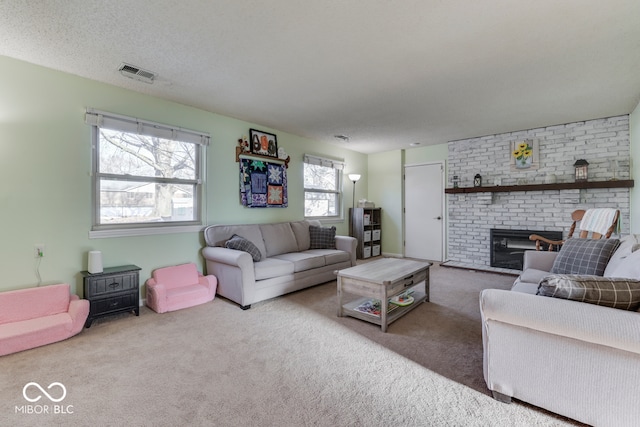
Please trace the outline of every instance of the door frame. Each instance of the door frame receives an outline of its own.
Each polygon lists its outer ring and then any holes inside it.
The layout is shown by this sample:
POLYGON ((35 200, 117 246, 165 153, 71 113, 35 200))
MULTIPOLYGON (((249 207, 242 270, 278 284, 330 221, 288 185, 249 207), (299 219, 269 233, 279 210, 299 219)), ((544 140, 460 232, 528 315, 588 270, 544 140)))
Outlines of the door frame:
POLYGON ((402 194, 402 200, 403 204, 402 211, 402 224, 403 240, 402 245, 403 257, 406 257, 406 237, 407 233, 406 226, 406 176, 405 172, 406 168, 433 165, 441 165, 441 186, 440 190, 442 207, 441 238, 442 243, 441 252, 441 260, 435 260, 433 261, 444 262, 447 258, 447 243, 446 239, 447 235, 448 213, 445 190, 446 186, 446 160, 439 160, 437 161, 432 161, 407 164, 403 165, 402 194))

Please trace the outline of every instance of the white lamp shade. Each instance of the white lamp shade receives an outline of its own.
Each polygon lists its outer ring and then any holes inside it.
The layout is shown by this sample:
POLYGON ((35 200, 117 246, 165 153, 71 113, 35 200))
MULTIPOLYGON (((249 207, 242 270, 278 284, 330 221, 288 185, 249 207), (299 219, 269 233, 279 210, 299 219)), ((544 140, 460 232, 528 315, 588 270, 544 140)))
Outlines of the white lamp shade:
POLYGON ((88 255, 88 272, 92 274, 99 273, 103 273, 102 255, 100 251, 90 251, 88 255))
POLYGON ((348 174, 348 178, 352 181, 354 182, 358 181, 361 177, 361 175, 359 174, 348 174))

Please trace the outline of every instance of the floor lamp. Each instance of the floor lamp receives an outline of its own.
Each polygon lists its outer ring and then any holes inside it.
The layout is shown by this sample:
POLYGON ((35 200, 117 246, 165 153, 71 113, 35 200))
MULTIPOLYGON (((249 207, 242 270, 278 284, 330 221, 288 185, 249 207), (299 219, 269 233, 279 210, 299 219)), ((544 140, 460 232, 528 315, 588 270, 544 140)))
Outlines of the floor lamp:
POLYGON ((352 206, 353 206, 349 223, 349 235, 353 237, 353 224, 355 212, 355 190, 356 182, 361 178, 361 174, 348 174, 348 178, 353 182, 353 197, 352 206))

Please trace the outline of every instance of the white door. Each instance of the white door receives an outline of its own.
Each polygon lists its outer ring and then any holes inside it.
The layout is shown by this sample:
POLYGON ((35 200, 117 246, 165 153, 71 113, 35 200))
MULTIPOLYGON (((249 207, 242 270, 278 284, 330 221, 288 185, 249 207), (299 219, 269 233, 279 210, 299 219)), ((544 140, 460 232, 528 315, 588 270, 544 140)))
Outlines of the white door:
POLYGON ((443 262, 444 224, 444 214, 443 210, 444 200, 444 162, 426 164, 405 166, 404 192, 405 190, 405 211, 404 225, 405 241, 405 257, 443 262))

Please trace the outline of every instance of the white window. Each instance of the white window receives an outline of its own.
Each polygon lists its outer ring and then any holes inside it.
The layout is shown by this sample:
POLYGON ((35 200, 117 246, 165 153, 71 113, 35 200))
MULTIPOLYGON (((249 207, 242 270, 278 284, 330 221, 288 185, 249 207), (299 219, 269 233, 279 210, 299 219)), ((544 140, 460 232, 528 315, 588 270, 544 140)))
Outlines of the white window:
POLYGON ((309 155, 304 155, 304 170, 305 218, 328 217, 332 217, 336 218, 341 217, 342 207, 342 171, 344 168, 344 163, 340 161, 317 157, 309 155))
POLYGON ((91 237, 142 234, 154 232, 183 231, 185 226, 196 226, 198 230, 202 224, 203 192, 202 183, 204 150, 209 141, 207 134, 99 111, 87 110, 86 123, 92 125, 93 223, 91 237))

